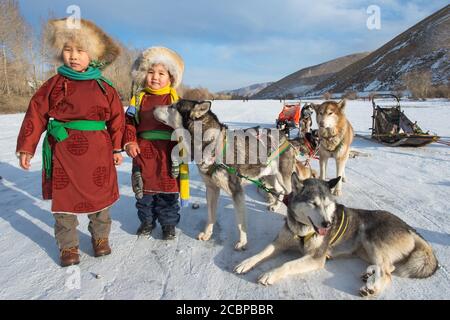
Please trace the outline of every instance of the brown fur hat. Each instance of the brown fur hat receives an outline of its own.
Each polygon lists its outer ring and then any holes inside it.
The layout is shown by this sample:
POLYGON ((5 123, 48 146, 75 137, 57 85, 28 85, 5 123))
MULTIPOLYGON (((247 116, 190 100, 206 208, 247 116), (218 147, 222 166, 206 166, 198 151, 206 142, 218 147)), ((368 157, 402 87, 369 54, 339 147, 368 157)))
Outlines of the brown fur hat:
POLYGON ((116 59, 120 53, 120 47, 115 43, 113 39, 91 21, 83 19, 80 19, 80 28, 69 28, 68 20, 67 18, 50 20, 47 25, 47 34, 49 43, 51 44, 55 51, 55 56, 60 62, 62 59, 62 51, 65 43, 71 41, 82 47, 88 54, 91 60, 96 60, 107 65, 111 64, 116 59))
POLYGON ((181 83, 184 70, 184 63, 182 57, 172 50, 164 47, 150 47, 142 52, 132 67, 132 76, 133 80, 136 85, 144 87, 148 69, 155 64, 161 64, 166 67, 172 79, 172 87, 177 88, 181 83))

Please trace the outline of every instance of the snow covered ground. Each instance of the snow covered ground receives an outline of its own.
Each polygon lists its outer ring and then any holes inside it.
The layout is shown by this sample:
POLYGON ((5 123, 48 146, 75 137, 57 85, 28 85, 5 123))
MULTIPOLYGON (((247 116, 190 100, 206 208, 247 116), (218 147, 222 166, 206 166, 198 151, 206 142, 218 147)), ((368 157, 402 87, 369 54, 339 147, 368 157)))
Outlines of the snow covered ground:
MULTIPOLYGON (((262 264, 243 276, 232 273, 233 266, 262 249, 274 238, 283 223, 284 207, 279 214, 266 211, 263 197, 251 186, 247 187, 247 197, 249 240, 248 250, 239 253, 232 249, 237 238, 232 200, 222 193, 219 204, 218 220, 212 240, 203 243, 195 239, 206 221, 205 188, 198 175, 195 165, 191 165, 191 200, 200 203, 200 210, 183 209, 177 239, 169 242, 161 240, 161 229, 157 227, 154 239, 138 239, 134 234, 139 224, 134 205, 134 197, 130 185, 131 162, 128 157, 118 171, 121 199, 112 209, 113 224, 111 233, 112 255, 100 258, 93 258, 87 226, 88 217, 81 217, 79 229, 81 256, 80 268, 60 268, 58 264, 58 251, 53 234, 53 221, 49 203, 40 199, 40 177, 41 159, 39 147, 30 172, 20 171, 14 154, 16 140, 23 114, 0 116, 0 140, 2 147, 0 151, 0 270, 0 299, 360 299, 357 293, 362 284, 359 277, 366 265, 358 259, 342 259, 329 261, 323 270, 288 278, 270 287, 264 287, 255 283, 258 275, 290 259, 297 257, 297 253, 288 253, 262 264), (81 282, 76 281, 79 273, 81 282)), ((395 213, 420 232, 432 245, 442 267, 431 278, 418 280, 393 277, 393 284, 378 298, 383 299, 450 299, 450 203, 450 147, 436 143, 422 148, 391 148, 356 137, 352 148, 371 155, 348 160, 346 182, 343 189, 344 195, 338 200, 347 206, 371 209, 385 209, 395 213)), ((212 108, 221 120, 234 128, 258 125, 272 127, 282 105, 277 101, 215 101, 212 108)), ((429 130, 449 139, 450 135, 450 103, 442 100, 421 102, 408 102, 404 104, 405 113, 425 130, 429 130)), ((349 101, 346 112, 357 133, 368 134, 371 123, 371 107, 368 101, 349 101)), ((334 164, 330 163, 330 178, 334 173, 334 164)))

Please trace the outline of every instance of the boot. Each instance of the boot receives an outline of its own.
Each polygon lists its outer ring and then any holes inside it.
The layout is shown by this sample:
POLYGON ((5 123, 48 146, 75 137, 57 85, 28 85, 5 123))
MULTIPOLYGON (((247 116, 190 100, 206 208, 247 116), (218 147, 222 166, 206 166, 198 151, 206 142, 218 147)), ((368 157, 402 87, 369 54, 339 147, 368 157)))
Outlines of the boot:
POLYGON ((156 225, 153 221, 153 223, 147 221, 143 221, 145 222, 142 222, 138 229, 136 233, 139 236, 150 236, 152 232, 156 225))
POLYGON ((111 253, 111 247, 110 249, 108 238, 104 238, 96 239, 93 238, 91 239, 94 252, 94 256, 97 257, 108 255, 111 253))
POLYGON ((171 225, 164 225, 166 226, 162 226, 163 236, 163 240, 172 240, 176 238, 176 231, 175 226, 171 225))
POLYGON ((79 259, 78 247, 73 247, 69 248, 65 248, 60 250, 60 266, 65 267, 79 264, 80 260, 79 259))

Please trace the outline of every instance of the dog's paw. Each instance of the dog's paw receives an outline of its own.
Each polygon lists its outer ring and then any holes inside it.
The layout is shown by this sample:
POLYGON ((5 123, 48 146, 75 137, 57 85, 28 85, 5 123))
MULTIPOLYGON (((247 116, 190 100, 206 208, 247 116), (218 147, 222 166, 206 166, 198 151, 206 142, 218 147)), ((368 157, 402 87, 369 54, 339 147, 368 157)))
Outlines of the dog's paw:
POLYGON ((379 283, 380 281, 379 276, 379 272, 377 272, 378 268, 377 266, 369 266, 366 271, 361 277, 365 284, 364 286, 360 288, 359 292, 361 296, 366 297, 376 296, 380 291, 380 287, 379 283))
POLYGON ((202 232, 198 234, 197 239, 203 241, 207 241, 211 238, 212 234, 213 233, 208 233, 202 232))
POLYGON ((255 263, 253 262, 251 258, 245 260, 239 264, 234 268, 234 272, 238 274, 244 274, 251 270, 254 267, 255 263))
POLYGON ((242 241, 238 241, 235 245, 234 249, 238 251, 241 251, 246 250, 247 242, 242 241))
POLYGON ((274 284, 278 279, 278 278, 275 271, 270 271, 268 272, 264 273, 258 277, 258 282, 259 283, 265 286, 274 284))
POLYGON ((375 290, 372 289, 367 286, 364 286, 360 288, 359 292, 361 297, 371 297, 376 295, 376 294, 375 290))
POLYGON ((375 270, 373 270, 373 269, 369 267, 361 276, 361 280, 366 283, 370 276, 372 276, 374 274, 375 270))

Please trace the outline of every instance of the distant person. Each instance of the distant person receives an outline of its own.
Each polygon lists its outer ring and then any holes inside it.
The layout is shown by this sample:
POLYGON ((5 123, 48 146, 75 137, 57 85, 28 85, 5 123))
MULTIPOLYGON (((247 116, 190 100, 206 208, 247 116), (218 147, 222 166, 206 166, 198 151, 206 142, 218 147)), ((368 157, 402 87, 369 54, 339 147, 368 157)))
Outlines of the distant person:
POLYGON ((18 137, 16 150, 19 157, 19 164, 23 169, 28 170, 42 132, 47 131, 43 146, 43 172, 42 190, 44 199, 52 199, 51 210, 55 219, 55 235, 60 251, 60 262, 63 267, 79 263, 79 241, 77 233, 78 215, 87 214, 90 221, 88 229, 91 234, 94 256, 98 257, 110 254, 109 237, 111 227, 110 208, 119 198, 119 192, 115 165, 122 164, 121 143, 125 122, 123 108, 118 94, 111 82, 103 77, 100 70, 115 60, 119 53, 119 48, 112 39, 93 23, 82 19, 80 29, 69 28, 68 19, 49 20, 48 25, 51 31, 51 43, 63 65, 58 68, 58 73, 42 85, 31 100, 18 137))

